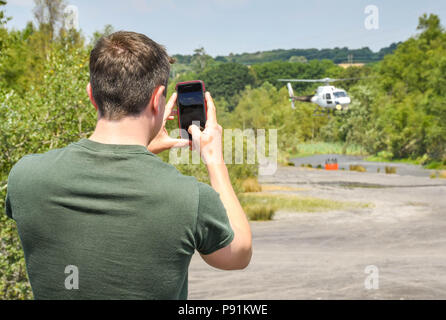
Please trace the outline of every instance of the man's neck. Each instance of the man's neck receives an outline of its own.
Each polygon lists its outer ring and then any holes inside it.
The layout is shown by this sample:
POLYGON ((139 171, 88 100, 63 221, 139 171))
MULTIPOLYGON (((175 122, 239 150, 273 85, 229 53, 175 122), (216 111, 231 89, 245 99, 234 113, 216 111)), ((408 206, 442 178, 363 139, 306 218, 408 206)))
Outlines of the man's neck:
POLYGON ((150 141, 150 133, 148 127, 141 118, 135 118, 127 117, 118 121, 112 121, 101 119, 98 120, 95 131, 89 139, 96 142, 107 144, 136 145, 141 145, 147 147, 150 141))

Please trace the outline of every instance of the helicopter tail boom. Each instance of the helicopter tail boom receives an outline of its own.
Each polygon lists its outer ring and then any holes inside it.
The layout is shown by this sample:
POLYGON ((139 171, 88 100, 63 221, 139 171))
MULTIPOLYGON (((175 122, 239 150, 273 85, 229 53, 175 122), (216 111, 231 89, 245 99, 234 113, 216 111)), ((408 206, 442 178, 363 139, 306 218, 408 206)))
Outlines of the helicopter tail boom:
POLYGON ((306 102, 312 102, 312 97, 313 99, 314 95, 300 96, 294 96, 293 88, 292 87, 291 83, 287 83, 287 86, 289 94, 289 99, 291 103, 292 108, 295 109, 295 101, 306 102))
POLYGON ((314 95, 309 95, 305 96, 301 96, 295 97, 294 98, 295 101, 306 102, 312 102, 312 97, 313 99, 314 95))

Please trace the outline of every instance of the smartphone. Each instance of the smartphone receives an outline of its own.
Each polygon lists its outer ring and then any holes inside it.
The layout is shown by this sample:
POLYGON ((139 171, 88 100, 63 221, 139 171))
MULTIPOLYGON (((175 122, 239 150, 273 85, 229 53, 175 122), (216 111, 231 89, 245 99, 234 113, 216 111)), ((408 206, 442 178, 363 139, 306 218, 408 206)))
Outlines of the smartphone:
POLYGON ((201 130, 204 130, 207 118, 207 107, 205 99, 205 86, 203 81, 199 80, 183 82, 176 84, 178 115, 179 126, 181 133, 181 138, 192 140, 192 136, 188 132, 190 125, 195 124, 200 127, 201 130))

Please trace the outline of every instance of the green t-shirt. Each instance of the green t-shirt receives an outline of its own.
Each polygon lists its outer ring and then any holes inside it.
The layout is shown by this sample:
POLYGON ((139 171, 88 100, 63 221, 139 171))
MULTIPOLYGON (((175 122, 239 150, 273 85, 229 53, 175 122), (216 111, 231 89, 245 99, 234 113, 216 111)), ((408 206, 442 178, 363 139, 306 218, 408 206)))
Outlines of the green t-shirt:
POLYGON ((50 151, 44 154, 25 156, 14 166, 9 175, 6 202, 6 214, 16 221, 25 256, 29 279, 36 299, 187 299, 188 267, 195 249, 203 254, 209 254, 230 244, 234 235, 219 196, 210 186, 199 182, 194 178, 183 175, 142 146, 101 144, 87 139, 83 139, 64 148, 50 151))

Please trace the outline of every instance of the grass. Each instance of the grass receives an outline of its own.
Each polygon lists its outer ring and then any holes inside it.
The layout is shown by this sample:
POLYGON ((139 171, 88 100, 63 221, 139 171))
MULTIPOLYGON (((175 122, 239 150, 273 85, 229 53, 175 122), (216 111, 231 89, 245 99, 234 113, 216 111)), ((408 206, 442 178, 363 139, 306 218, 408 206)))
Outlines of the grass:
MULTIPOLYGON (((297 153, 290 156, 290 158, 310 156, 320 154, 338 154, 358 156, 366 156, 368 155, 364 148, 358 145, 352 144, 346 145, 345 143, 337 142, 315 142, 311 143, 302 143, 297 145, 297 153)), ((407 164, 422 165, 424 164, 424 168, 429 169, 442 170, 446 170, 446 160, 442 161, 432 161, 426 164, 426 157, 420 157, 416 159, 405 158, 403 159, 390 159, 388 152, 380 152, 376 155, 370 155, 363 160, 377 162, 403 163, 407 164)))
POLYGON ((263 192, 280 191, 306 191, 309 189, 302 188, 285 186, 281 185, 272 185, 262 184, 261 187, 263 192))
POLYGON ((349 202, 339 201, 309 197, 305 197, 292 195, 274 194, 262 192, 263 193, 248 193, 240 194, 239 197, 241 203, 250 220, 271 220, 277 210, 280 210, 296 212, 317 212, 335 210, 340 210, 352 208, 368 208, 372 204, 368 204, 356 202, 349 202))
POLYGON ((397 172, 397 168, 395 167, 386 166, 385 169, 385 173, 388 174, 396 174, 397 172))
POLYGON ((439 161, 433 161, 424 166, 427 169, 444 170, 446 170, 446 161, 441 162, 439 161))
POLYGON ((376 155, 372 155, 374 156, 370 156, 364 159, 365 161, 378 162, 382 162, 399 163, 403 163, 410 164, 419 165, 421 164, 421 160, 419 159, 414 159, 391 159, 384 157, 376 155))
POLYGON ((432 161, 426 164, 425 165, 426 158, 424 157, 420 157, 416 159, 407 158, 399 159, 392 159, 388 157, 384 156, 382 156, 378 154, 379 155, 373 155, 363 159, 367 161, 378 162, 400 163, 418 165, 423 165, 425 169, 444 170, 446 170, 446 162, 444 161, 432 161))
POLYGON ((433 172, 430 174, 430 178, 433 179, 438 178, 442 179, 446 179, 446 170, 442 170, 444 171, 439 171, 433 172))
POLYGON ((253 204, 248 204, 243 207, 244 210, 249 219, 249 220, 256 221, 265 221, 272 220, 275 213, 276 209, 270 205, 267 205, 255 203, 253 204))
POLYGON ((349 168, 350 171, 362 172, 366 172, 367 171, 363 166, 359 165, 350 165, 349 168))
POLYGON ((242 182, 242 188, 243 192, 260 192, 262 191, 262 187, 261 186, 256 178, 248 178, 242 182))
POLYGON ((307 143, 298 144, 297 147, 298 152, 290 157, 302 157, 314 155, 319 154, 333 154, 356 155, 366 155, 365 150, 361 147, 357 145, 347 145, 343 143, 317 142, 307 143))

